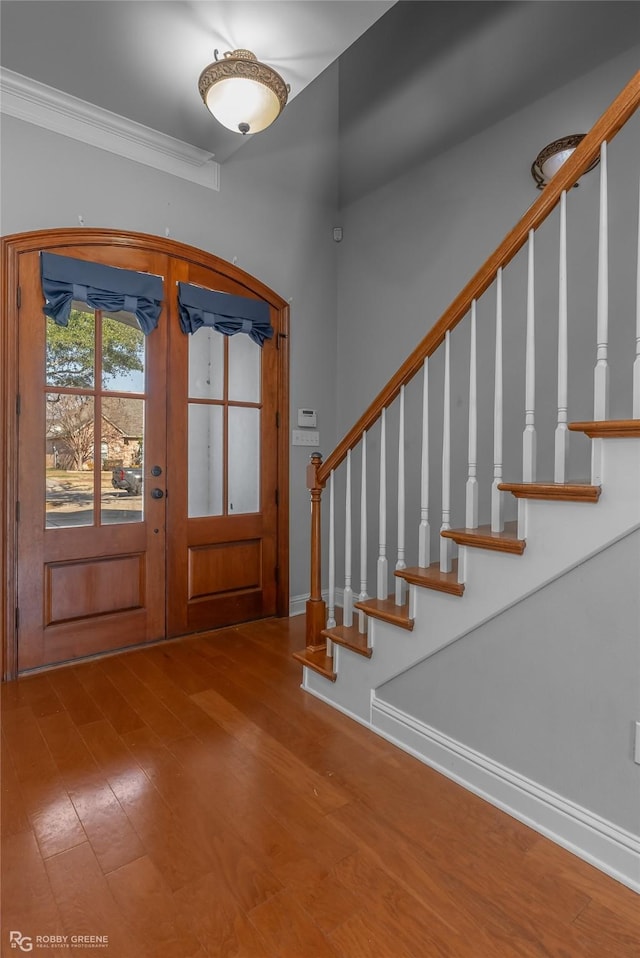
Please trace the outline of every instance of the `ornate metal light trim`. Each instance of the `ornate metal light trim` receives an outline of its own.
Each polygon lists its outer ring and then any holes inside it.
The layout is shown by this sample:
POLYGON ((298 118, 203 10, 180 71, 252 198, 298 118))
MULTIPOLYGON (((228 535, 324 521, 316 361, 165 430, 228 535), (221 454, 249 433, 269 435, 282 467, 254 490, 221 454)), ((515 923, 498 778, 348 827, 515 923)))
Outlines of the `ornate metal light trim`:
POLYGON ((214 117, 227 128, 244 134, 260 132, 268 127, 279 115, 287 102, 290 87, 275 70, 257 60, 255 54, 248 50, 239 49, 225 53, 223 59, 218 59, 218 50, 214 51, 215 60, 202 71, 198 85, 203 101, 214 117))
MULTIPOLYGON (((532 165, 531 172, 538 189, 542 190, 552 177, 569 157, 584 138, 586 134, 572 134, 554 141, 543 148, 532 165)), ((599 162, 599 155, 585 171, 588 172, 597 166, 599 162)))

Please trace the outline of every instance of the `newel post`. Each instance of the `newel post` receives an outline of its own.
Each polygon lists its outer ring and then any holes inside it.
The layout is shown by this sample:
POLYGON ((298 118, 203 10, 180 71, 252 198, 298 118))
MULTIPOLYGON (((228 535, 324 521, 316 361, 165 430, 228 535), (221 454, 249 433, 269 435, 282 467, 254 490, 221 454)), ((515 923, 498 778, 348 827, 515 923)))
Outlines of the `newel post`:
POLYGON ((310 574, 310 597, 306 604, 306 643, 309 650, 318 650, 325 648, 326 644, 321 635, 321 631, 326 627, 326 605, 322 598, 321 565, 321 503, 322 487, 318 480, 317 474, 322 462, 321 453, 315 452, 311 456, 307 469, 307 487, 310 491, 311 515, 311 551, 310 574))

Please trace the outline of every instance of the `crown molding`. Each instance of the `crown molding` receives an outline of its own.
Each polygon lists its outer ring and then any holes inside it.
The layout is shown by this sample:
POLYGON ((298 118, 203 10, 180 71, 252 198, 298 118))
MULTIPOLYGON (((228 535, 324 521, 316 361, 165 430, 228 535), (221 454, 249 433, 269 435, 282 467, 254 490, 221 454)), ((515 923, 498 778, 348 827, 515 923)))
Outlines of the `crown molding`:
POLYGON ((212 154, 172 137, 0 66, 0 112, 5 114, 187 180, 210 189, 220 190, 220 165, 213 158, 212 154))

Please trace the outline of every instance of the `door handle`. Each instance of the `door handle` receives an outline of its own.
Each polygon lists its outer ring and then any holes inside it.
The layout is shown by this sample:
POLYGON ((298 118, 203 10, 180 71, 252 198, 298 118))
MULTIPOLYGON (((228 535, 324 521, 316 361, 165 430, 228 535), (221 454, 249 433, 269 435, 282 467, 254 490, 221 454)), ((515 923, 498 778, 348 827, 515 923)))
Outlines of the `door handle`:
POLYGON ((164 493, 162 489, 158 488, 155 488, 151 490, 151 497, 155 499, 162 499, 164 495, 164 493))

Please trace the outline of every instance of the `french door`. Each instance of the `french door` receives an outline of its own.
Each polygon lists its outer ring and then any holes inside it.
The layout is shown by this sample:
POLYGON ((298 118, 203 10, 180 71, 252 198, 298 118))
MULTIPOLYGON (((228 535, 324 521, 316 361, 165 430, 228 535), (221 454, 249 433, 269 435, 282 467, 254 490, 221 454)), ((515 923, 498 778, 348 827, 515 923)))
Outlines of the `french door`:
POLYGON ((17 672, 143 643, 286 612, 279 573, 284 549, 282 503, 277 495, 283 469, 278 421, 283 369, 279 349, 281 311, 271 309, 276 335, 261 348, 243 333, 228 338, 208 327, 188 336, 179 329, 175 291, 178 280, 237 295, 255 295, 242 278, 208 263, 154 249, 84 244, 55 250, 65 255, 163 276, 165 295, 158 327, 146 338, 128 313, 107 314, 74 301, 68 327, 60 328, 44 315, 37 249, 17 256, 17 279, 21 294, 18 317, 17 538, 17 672))
MULTIPOLYGON (((262 349, 246 335, 226 336, 205 326, 186 337, 174 322, 171 327, 168 369, 169 391, 167 445, 167 460, 172 478, 168 501, 168 580, 167 632, 171 636, 273 615, 276 610, 278 480, 276 455, 278 426, 277 391, 277 341, 267 341, 262 349)), ((238 293, 238 285, 205 267, 183 261, 173 262, 170 288, 183 281, 223 292, 238 293)))

